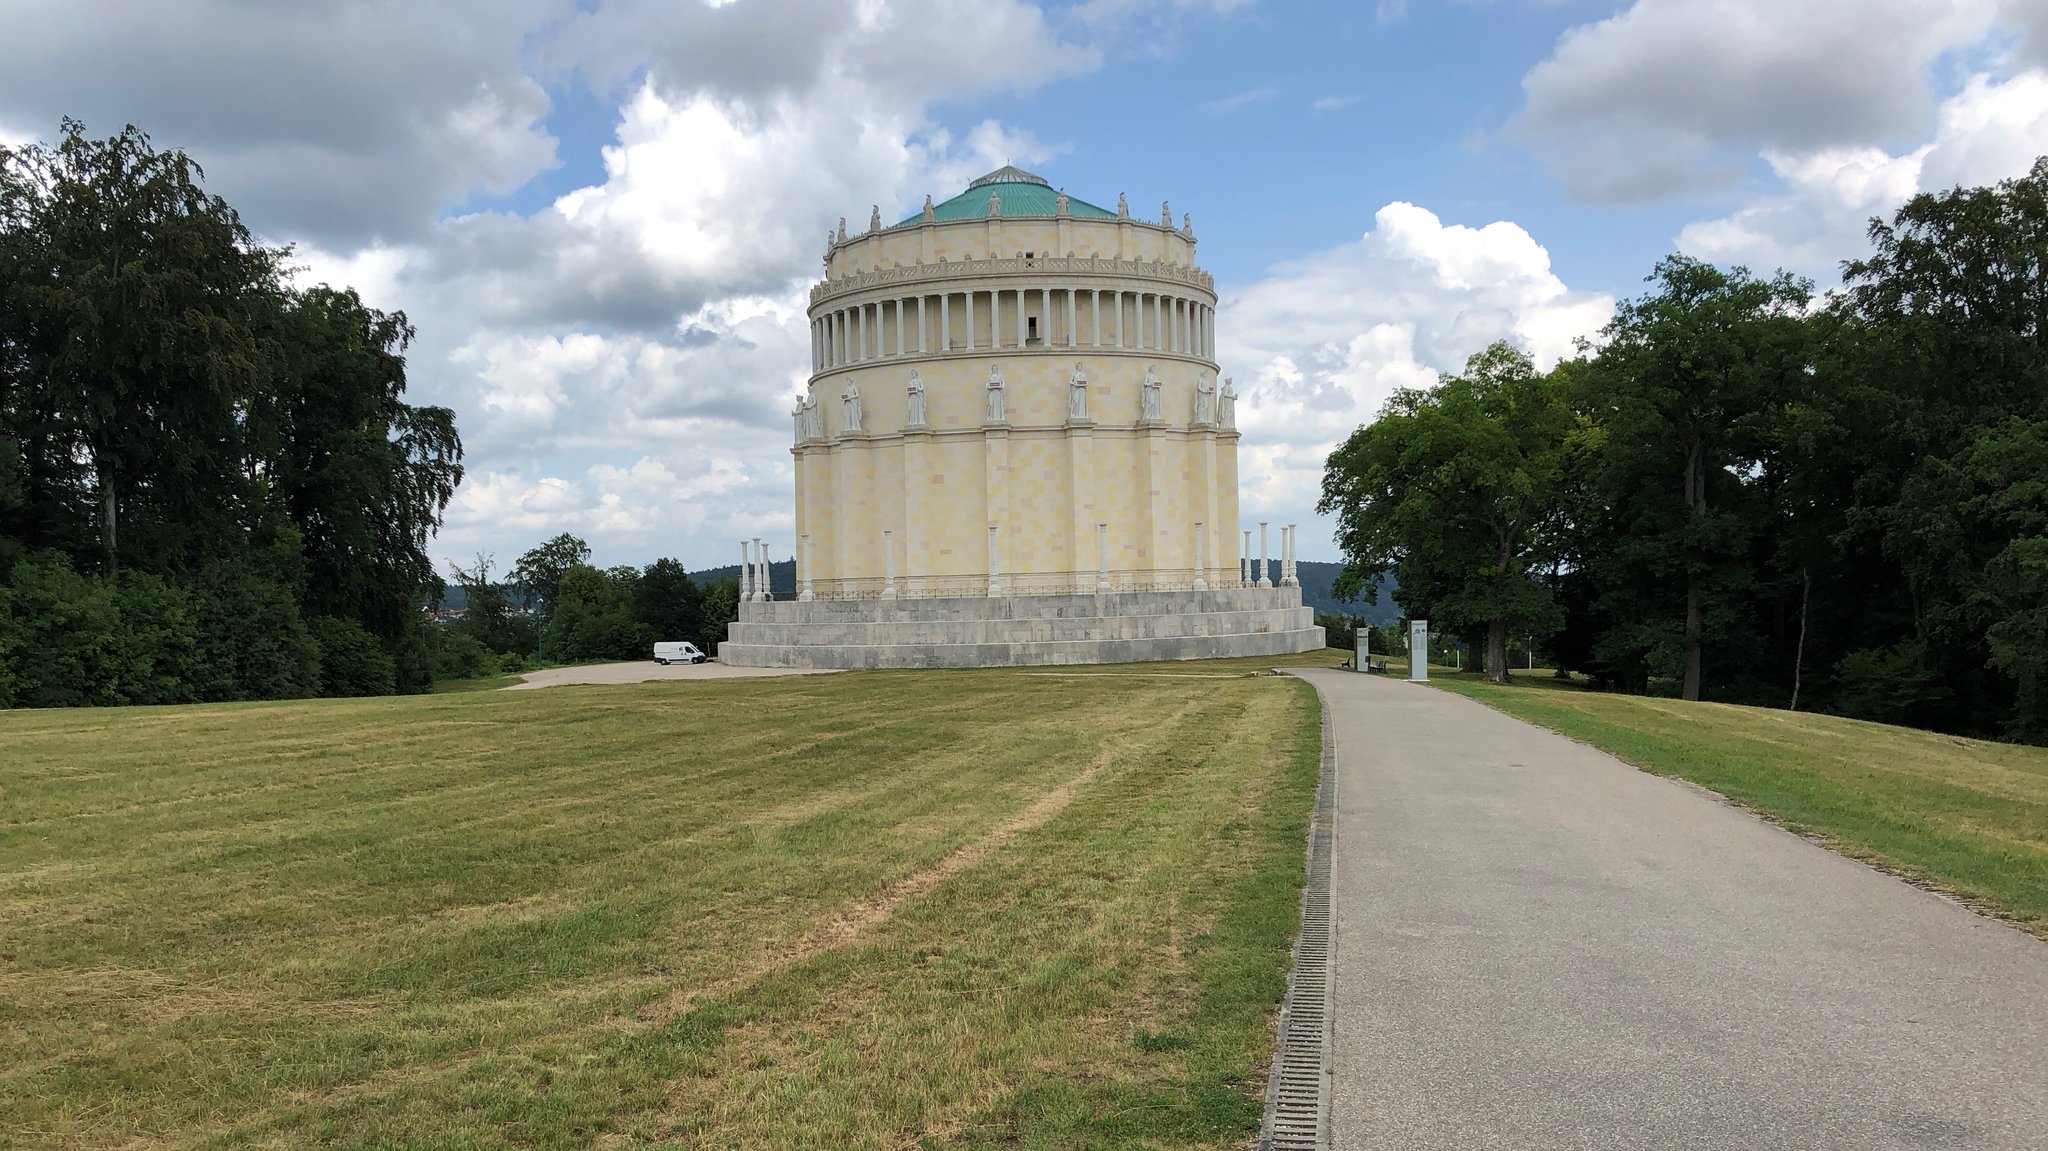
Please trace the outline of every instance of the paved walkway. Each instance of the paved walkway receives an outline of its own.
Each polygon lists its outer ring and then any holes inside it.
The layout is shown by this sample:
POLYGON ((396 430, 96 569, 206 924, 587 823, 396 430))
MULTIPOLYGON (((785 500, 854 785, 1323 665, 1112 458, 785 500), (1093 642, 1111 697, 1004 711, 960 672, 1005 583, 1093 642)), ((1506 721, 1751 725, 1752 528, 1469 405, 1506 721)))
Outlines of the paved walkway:
POLYGON ((1307 671, 1334 713, 1339 781, 1334 887, 1337 922, 1333 1123, 1335 1148, 2048 1148, 2048 945, 1772 827, 1693 788, 1650 775, 1447 692, 1345 671, 1307 671))

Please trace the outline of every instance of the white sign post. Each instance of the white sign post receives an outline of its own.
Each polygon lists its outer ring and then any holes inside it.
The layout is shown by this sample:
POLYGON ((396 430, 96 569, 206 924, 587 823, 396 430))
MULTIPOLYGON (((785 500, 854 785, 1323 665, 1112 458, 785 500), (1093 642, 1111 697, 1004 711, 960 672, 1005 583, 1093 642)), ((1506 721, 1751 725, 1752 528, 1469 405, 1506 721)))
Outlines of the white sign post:
POLYGON ((1428 620, 1411 620, 1409 626, 1409 680, 1415 682, 1426 682, 1428 678, 1428 669, 1427 664, 1429 647, 1428 620))

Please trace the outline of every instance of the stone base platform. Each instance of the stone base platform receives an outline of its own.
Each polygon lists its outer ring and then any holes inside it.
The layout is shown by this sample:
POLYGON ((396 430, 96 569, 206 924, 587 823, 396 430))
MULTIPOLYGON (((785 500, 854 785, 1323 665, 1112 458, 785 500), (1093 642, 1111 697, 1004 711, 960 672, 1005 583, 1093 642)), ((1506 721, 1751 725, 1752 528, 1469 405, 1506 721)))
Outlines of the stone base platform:
POLYGON ((1093 664, 1279 655, 1324 647, 1325 636, 1295 587, 1086 594, 763 602, 746 604, 716 654, 723 663, 740 667, 844 668, 930 668, 1093 664))

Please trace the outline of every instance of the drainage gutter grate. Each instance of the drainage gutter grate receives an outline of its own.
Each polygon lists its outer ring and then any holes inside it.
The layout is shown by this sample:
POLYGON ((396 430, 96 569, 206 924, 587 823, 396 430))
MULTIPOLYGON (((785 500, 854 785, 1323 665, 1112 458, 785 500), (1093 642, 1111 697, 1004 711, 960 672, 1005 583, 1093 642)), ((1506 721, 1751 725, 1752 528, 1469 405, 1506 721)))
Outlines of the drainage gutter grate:
POLYGON ((1309 830, 1307 878, 1302 898, 1302 925, 1292 952, 1292 967, 1278 1025, 1278 1046, 1269 1077, 1265 1115, 1259 1143, 1260 1151, 1322 1151, 1330 1146, 1330 1101, 1333 998, 1331 863, 1334 830, 1335 750, 1333 719, 1325 698, 1322 708, 1322 749, 1319 782, 1309 830))

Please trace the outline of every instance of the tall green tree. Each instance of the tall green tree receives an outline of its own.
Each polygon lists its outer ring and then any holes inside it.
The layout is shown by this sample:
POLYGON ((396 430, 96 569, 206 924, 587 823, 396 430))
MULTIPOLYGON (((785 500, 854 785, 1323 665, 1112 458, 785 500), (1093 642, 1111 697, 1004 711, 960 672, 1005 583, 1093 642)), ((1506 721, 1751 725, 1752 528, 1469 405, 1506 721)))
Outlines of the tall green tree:
POLYGON ((522 592, 527 606, 538 613, 545 627, 556 608, 561 580, 571 567, 587 564, 592 552, 585 541, 569 533, 562 533, 524 553, 517 560, 510 574, 512 582, 522 592))
POLYGON ((1508 636, 1554 628, 1559 614, 1551 589, 1536 576, 1545 558, 1534 549, 1544 520, 1559 500, 1566 456, 1578 426, 1549 377, 1538 373, 1525 353, 1499 342, 1470 359, 1463 375, 1445 377, 1434 390, 1402 390, 1390 399, 1377 420, 1351 436, 1328 460, 1319 511, 1338 516, 1337 541, 1347 560, 1335 590, 1346 596, 1392 572, 1404 610, 1438 621, 1450 631, 1484 630, 1486 674, 1497 682, 1506 680, 1508 636))
POLYGON ((1677 593, 1680 617, 1677 650, 1682 697, 1694 701, 1701 696, 1703 650, 1711 613, 1729 610, 1747 592, 1749 527, 1731 504, 1757 461, 1764 423, 1813 362, 1804 316, 1812 285, 1784 273, 1761 280, 1740 267, 1728 270, 1677 254, 1659 262, 1651 277, 1653 291, 1622 304, 1602 333, 1605 343, 1583 380, 1591 416, 1606 428, 1606 500, 1616 513, 1610 523, 1620 563, 1609 567, 1610 579, 1627 588, 1630 602, 1612 617, 1643 621, 1629 628, 1639 636, 1655 634, 1660 622, 1643 611, 1662 589, 1677 593))
POLYGON ((702 624, 702 593, 681 563, 673 558, 662 558, 647 566, 641 573, 634 592, 633 615, 655 639, 696 639, 702 624))

